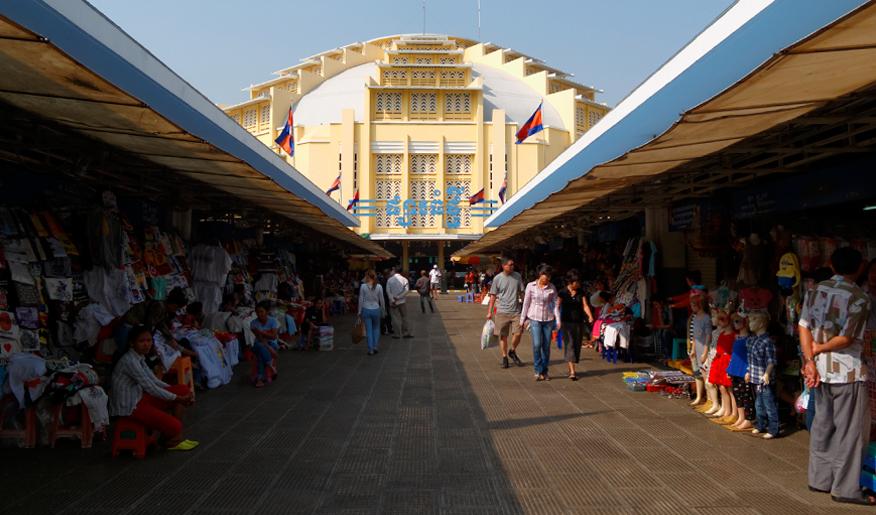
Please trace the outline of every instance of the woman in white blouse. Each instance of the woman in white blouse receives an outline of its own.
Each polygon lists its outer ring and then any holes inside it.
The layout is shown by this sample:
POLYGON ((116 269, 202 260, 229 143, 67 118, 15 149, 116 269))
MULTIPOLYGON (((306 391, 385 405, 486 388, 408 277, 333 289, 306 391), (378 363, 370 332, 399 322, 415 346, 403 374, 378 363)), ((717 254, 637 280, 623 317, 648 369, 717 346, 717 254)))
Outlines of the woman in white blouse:
POLYGON ((553 267, 542 263, 537 270, 537 279, 526 285, 523 307, 520 322, 522 328, 528 320, 532 339, 535 381, 549 381, 548 366, 549 368, 551 336, 553 331, 561 329, 560 310, 560 301, 557 290, 550 281, 553 267))
POLYGON ((378 282, 375 270, 368 270, 365 275, 365 279, 361 286, 359 293, 358 314, 365 326, 367 338, 368 350, 368 355, 373 355, 378 353, 378 345, 381 332, 380 328, 381 320, 386 316, 386 308, 384 298, 383 288, 378 282))

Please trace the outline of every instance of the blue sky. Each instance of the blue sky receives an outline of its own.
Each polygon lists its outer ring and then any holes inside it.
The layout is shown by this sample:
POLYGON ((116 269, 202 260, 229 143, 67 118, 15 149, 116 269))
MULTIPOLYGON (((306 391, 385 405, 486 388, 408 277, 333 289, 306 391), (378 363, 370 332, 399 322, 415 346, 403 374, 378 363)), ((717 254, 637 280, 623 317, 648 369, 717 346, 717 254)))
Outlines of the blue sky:
MULTIPOLYGON (((306 0, 257 0, 153 0, 136 2, 125 0, 90 0, 94 5, 170 67, 215 102, 231 104, 248 98, 241 88, 273 78, 271 72, 297 63, 301 58, 348 43, 387 35, 422 31, 422 4, 420 0, 306 0)), ((573 74, 576 80, 606 90, 598 99, 613 106, 732 4, 733 0, 557 0, 551 1, 481 0, 481 40, 509 47, 573 74)), ((426 30, 477 39, 476 0, 427 0, 426 30)))

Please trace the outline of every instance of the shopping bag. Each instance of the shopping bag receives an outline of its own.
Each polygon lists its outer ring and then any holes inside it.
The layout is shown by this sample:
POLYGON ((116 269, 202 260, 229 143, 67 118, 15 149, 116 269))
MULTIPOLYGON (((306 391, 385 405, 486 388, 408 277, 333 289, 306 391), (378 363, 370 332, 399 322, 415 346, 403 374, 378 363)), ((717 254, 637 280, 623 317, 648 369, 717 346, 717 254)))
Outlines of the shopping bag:
POLYGON ((352 342, 354 345, 360 343, 365 337, 365 329, 363 320, 359 317, 353 327, 351 337, 352 335, 352 342))
POLYGON ((558 330, 553 332, 553 336, 559 350, 563 348, 563 334, 562 330, 558 330))
POLYGON ((487 349, 490 345, 492 339, 495 332, 495 324, 492 319, 488 319, 483 327, 481 338, 481 346, 482 350, 487 349))

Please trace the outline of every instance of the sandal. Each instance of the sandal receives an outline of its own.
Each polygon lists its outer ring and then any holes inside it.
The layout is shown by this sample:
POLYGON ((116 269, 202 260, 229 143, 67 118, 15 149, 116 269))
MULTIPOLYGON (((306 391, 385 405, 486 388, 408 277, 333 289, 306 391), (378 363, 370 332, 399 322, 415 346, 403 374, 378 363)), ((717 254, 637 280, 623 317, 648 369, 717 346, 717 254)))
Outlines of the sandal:
POLYGON ((831 499, 835 502, 841 503, 861 505, 868 506, 876 506, 876 497, 869 495, 868 496, 859 498, 846 498, 831 496, 831 499))
POLYGON ((573 381, 577 381, 578 379, 578 377, 577 376, 573 374, 568 377, 569 380, 573 381))

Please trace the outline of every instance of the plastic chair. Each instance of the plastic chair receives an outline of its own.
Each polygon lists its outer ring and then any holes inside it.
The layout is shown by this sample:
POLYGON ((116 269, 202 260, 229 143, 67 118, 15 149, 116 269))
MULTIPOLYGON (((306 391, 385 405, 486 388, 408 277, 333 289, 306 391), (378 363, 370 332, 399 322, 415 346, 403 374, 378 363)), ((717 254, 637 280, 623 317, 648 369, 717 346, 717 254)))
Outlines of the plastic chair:
POLYGON ((194 400, 195 390, 193 368, 191 358, 187 356, 179 356, 165 375, 166 376, 171 376, 172 384, 182 384, 188 386, 192 393, 194 400))
POLYGON ((66 407, 62 404, 54 405, 51 409, 51 419, 48 429, 48 442, 53 449, 57 440, 61 438, 78 438, 83 449, 91 448, 93 440, 93 427, 87 407, 83 403, 76 407, 80 410, 79 420, 77 425, 71 425, 61 426, 62 410, 66 407))
POLYGON ((112 446, 112 455, 115 459, 121 451, 130 450, 136 459, 144 459, 149 446, 157 445, 158 436, 157 431, 147 434, 147 430, 144 425, 129 417, 122 417, 116 421, 112 446))

